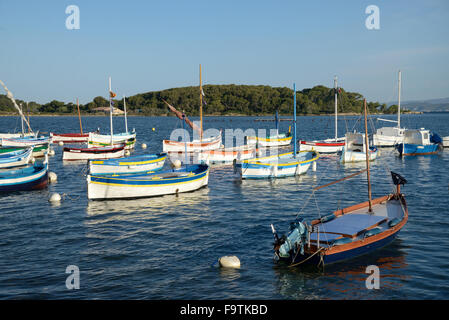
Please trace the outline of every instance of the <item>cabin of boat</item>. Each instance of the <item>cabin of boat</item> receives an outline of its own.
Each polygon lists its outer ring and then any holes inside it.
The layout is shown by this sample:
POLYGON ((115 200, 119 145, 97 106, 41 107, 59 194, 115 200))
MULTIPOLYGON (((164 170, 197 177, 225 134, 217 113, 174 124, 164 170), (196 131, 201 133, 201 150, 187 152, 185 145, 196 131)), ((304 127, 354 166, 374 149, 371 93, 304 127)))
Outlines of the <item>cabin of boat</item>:
POLYGON ((434 142, 436 137, 437 137, 441 140, 436 134, 432 134, 429 130, 422 128, 418 129, 409 129, 405 130, 403 143, 397 144, 396 148, 401 155, 425 155, 434 154, 438 152, 439 144, 434 142))

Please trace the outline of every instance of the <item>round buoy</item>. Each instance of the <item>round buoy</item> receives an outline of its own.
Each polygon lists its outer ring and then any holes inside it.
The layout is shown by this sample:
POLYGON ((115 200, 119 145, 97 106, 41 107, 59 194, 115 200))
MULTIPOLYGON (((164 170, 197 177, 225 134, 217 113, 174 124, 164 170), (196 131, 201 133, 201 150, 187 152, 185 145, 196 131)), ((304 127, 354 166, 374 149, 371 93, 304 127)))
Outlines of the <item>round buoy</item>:
POLYGON ((61 197, 60 194, 56 193, 55 193, 51 194, 51 195, 49 199, 49 202, 59 202, 61 201, 61 197))
POLYGON ((48 152, 48 153, 50 156, 54 156, 55 155, 55 151, 54 150, 50 148, 48 152))
POLYGON ((130 151, 128 150, 125 151, 125 156, 129 156, 130 155, 130 151))
POLYGON ((218 262, 219 262, 220 267, 227 268, 240 268, 240 260, 235 256, 224 256, 220 258, 219 258, 218 262))
POLYGON ((146 149, 147 147, 148 146, 144 143, 140 146, 142 146, 142 149, 146 149))
POLYGON ((61 140, 58 144, 60 145, 58 146, 63 146, 64 144, 63 140, 62 142, 61 140))
POLYGON ((155 128, 153 126, 152 131, 155 131, 155 128))
POLYGON ((48 175, 49 182, 52 183, 57 181, 57 175, 53 172, 49 172, 48 175))
POLYGON ((173 166, 176 168, 180 168, 182 164, 180 160, 178 159, 173 162, 173 166))

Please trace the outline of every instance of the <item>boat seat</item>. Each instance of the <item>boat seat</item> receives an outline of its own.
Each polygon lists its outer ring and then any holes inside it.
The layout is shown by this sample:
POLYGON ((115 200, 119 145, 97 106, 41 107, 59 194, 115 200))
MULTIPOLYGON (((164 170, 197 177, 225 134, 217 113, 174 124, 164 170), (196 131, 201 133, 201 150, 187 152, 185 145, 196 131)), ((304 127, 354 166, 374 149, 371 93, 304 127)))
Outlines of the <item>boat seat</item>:
MULTIPOLYGON (((384 216, 379 216, 364 214, 345 214, 325 223, 318 224, 320 233, 324 232, 328 235, 333 234, 348 236, 352 237, 369 228, 379 224, 388 219, 384 216)), ((320 242, 322 237, 320 236, 320 242)))

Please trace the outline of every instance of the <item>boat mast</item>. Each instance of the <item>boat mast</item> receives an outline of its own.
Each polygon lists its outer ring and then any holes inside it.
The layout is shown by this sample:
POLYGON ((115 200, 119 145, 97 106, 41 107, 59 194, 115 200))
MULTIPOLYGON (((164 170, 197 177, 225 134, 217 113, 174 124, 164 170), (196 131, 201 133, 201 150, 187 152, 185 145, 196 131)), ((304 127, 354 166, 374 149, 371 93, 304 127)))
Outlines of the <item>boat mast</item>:
POLYGON ((79 103, 79 99, 77 97, 77 108, 79 117, 80 129, 80 133, 83 134, 82 125, 82 123, 80 113, 79 103))
POLYGON ((397 121, 398 125, 398 129, 400 129, 400 112, 401 94, 401 72, 399 69, 398 76, 398 119, 397 121))
POLYGON ((200 90, 200 131, 200 141, 202 142, 203 131, 203 127, 202 110, 202 104, 203 106, 202 97, 203 92, 202 89, 202 80, 201 67, 201 63, 199 66, 199 72, 200 90))
POLYGON ((337 97, 337 78, 335 75, 334 80, 334 84, 335 94, 334 92, 335 98, 335 141, 337 141, 338 130, 337 129, 337 97))
POLYGON ((113 111, 112 100, 111 77, 109 77, 109 94, 110 112, 110 121, 111 139, 111 147, 113 144, 113 120, 112 115, 113 111))
MULTIPOLYGON (((21 125, 22 137, 26 136, 24 134, 24 124, 23 117, 21 117, 21 125)), ((22 103, 20 103, 20 107, 23 111, 22 103)))
POLYGON ((123 97, 124 108, 125 122, 125 128, 127 135, 128 133, 127 117, 126 103, 125 98, 125 96, 123 96, 123 97))
MULTIPOLYGON (((28 124, 30 121, 29 108, 29 104, 27 101, 27 116, 28 124)), ((30 133, 29 127, 27 130, 28 133, 30 133)))
POLYGON ((364 99, 364 112, 365 132, 365 149, 366 159, 367 175, 368 187, 369 207, 369 212, 373 212, 372 211, 371 188, 370 179, 369 154, 370 150, 369 148, 368 141, 368 135, 367 118, 367 114, 366 99, 364 99))
POLYGON ((294 156, 295 158, 297 153, 296 136, 296 85, 294 82, 293 86, 294 96, 294 104, 293 108, 294 118, 294 129, 293 136, 294 152, 294 156))
POLYGON ((22 110, 17 104, 12 93, 0 79, 0 85, 2 85, 5 90, 7 94, 7 97, 12 101, 14 106, 18 111, 22 119, 27 125, 30 132, 33 132, 28 121, 26 120, 22 110))

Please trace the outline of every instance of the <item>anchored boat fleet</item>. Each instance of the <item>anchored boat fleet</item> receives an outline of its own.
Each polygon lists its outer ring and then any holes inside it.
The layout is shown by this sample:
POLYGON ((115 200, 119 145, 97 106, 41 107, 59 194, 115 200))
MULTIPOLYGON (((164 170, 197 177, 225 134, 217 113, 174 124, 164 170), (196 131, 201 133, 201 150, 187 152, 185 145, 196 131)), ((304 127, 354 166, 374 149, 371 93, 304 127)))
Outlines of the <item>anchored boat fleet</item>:
MULTIPOLYGON (((156 154, 130 155, 136 146, 137 134, 135 130, 129 131, 126 113, 126 98, 123 96, 125 132, 114 133, 112 117, 115 94, 112 90, 110 77, 108 94, 110 107, 110 133, 83 132, 79 109, 80 133, 50 133, 49 137, 35 133, 8 88, 0 81, 21 118, 22 132, 17 134, 1 133, 0 164, 0 192, 30 191, 45 188, 49 178, 49 156, 52 152, 51 144, 62 145, 62 161, 86 161, 88 165, 87 184, 87 196, 89 200, 101 200, 124 199, 159 196, 195 191, 208 185, 211 166, 222 165, 229 166, 238 179, 277 179, 305 174, 311 169, 316 171, 316 164, 322 154, 335 154, 341 164, 356 162, 365 163, 366 168, 359 172, 322 186, 315 186, 310 192, 315 192, 335 183, 366 173, 368 184, 368 200, 307 221, 298 216, 292 221, 288 232, 280 237, 272 224, 272 231, 275 239, 274 250, 276 261, 287 263, 290 267, 309 264, 320 266, 368 253, 393 241, 408 220, 408 209, 405 197, 401 192, 401 187, 408 181, 398 173, 391 172, 391 177, 396 188, 395 192, 376 199, 371 199, 370 163, 378 157, 378 147, 394 147, 401 156, 433 154, 441 150, 442 146, 449 146, 449 137, 442 138, 427 129, 407 129, 400 127, 401 71, 398 78, 398 115, 396 127, 381 127, 370 135, 368 131, 366 99, 364 103, 365 132, 347 132, 344 137, 338 137, 338 95, 340 91, 335 76, 333 92, 335 100, 335 134, 333 138, 305 140, 297 140, 296 88, 293 84, 293 120, 288 132, 279 132, 279 118, 277 110, 275 117, 275 133, 263 136, 246 136, 244 145, 224 147, 222 143, 222 130, 213 136, 205 137, 203 129, 203 93, 200 64, 199 104, 200 116, 199 125, 192 123, 184 113, 179 111, 168 101, 162 100, 180 120, 184 129, 191 128, 199 137, 190 141, 162 140, 162 152, 156 154), (284 150, 292 145, 292 150, 284 150)), ((394 121, 387 119, 378 119, 382 121, 394 121)))

